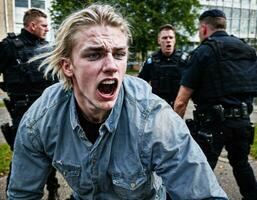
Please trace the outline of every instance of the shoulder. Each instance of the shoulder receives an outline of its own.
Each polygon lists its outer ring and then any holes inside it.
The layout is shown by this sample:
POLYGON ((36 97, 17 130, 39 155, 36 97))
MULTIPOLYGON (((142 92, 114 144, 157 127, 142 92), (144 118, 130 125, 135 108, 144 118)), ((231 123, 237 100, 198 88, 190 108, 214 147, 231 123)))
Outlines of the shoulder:
POLYGON ((1 61, 0 71, 4 71, 4 68, 5 70, 7 66, 14 63, 16 59, 16 49, 14 41, 15 41, 16 35, 15 38, 10 38, 8 35, 7 37, 3 39, 0 43, 0 63, 1 61))
POLYGON ((146 64, 153 64, 154 62, 158 62, 158 61, 160 58, 160 53, 161 52, 157 51, 153 53, 147 58, 147 59, 145 63, 146 64))
POLYGON ((148 57, 145 63, 148 64, 152 64, 153 63, 153 59, 152 56, 150 57, 148 57))
POLYGON ((36 121, 43 117, 47 112, 57 110, 55 109, 69 99, 72 93, 70 92, 72 91, 65 91, 63 88, 63 87, 62 83, 56 83, 45 89, 41 96, 35 101, 26 113, 26 116, 32 120, 32 121, 36 121))
POLYGON ((16 38, 17 40, 17 35, 14 33, 7 33, 7 36, 2 40, 0 44, 1 44, 1 47, 7 47, 13 44, 15 42, 13 42, 16 38))
POLYGON ((166 102, 156 95, 152 93, 152 89, 150 85, 145 81, 144 80, 137 77, 126 75, 124 78, 123 85, 125 93, 125 100, 138 107, 142 112, 146 113, 151 112, 154 108, 164 104, 166 104, 166 102))
POLYGON ((199 59, 212 56, 212 55, 214 52, 214 51, 216 44, 216 40, 215 40, 212 38, 209 38, 205 39, 205 40, 201 42, 201 44, 190 53, 190 58, 195 57, 199 58, 199 59))
POLYGON ((137 99, 144 98, 150 94, 151 92, 151 88, 149 84, 145 81, 143 79, 128 75, 125 75, 123 82, 123 85, 125 90, 128 95, 133 96, 133 98, 137 99))
POLYGON ((137 108, 144 117, 145 127, 148 131, 151 130, 149 133, 153 137, 158 140, 162 138, 164 142, 170 134, 170 129, 175 130, 180 126, 186 127, 182 120, 173 110, 168 103, 156 95, 152 93, 151 88, 146 82, 138 78, 129 76, 125 76, 123 86, 124 84, 125 105, 129 107, 129 106, 133 105, 133 108, 137 108))
POLYGON ((183 53, 183 51, 179 49, 175 49, 174 54, 173 52, 172 58, 173 56, 175 60, 179 62, 185 62, 188 58, 189 53, 188 55, 188 53, 184 51, 183 53))
POLYGON ((181 57, 181 56, 183 53, 183 51, 179 49, 175 49, 174 54, 174 56, 181 57))
POLYGON ((8 33, 7 37, 2 40, 1 45, 1 51, 3 47, 4 49, 5 47, 5 51, 13 51, 13 52, 24 47, 24 42, 20 36, 21 35, 17 35, 14 33, 8 33))

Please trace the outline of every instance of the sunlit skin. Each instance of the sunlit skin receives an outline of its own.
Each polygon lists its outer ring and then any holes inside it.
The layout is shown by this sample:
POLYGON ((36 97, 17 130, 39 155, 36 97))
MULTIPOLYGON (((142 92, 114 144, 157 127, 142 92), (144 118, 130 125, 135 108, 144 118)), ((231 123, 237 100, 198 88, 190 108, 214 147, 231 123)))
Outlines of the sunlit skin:
POLYGON ((37 17, 37 18, 33 20, 30 22, 29 23, 27 27, 25 27, 28 31, 32 33, 41 39, 45 39, 48 31, 49 31, 48 26, 47 18, 41 17, 37 17))
POLYGON ((65 75, 71 78, 73 86, 74 94, 80 108, 83 112, 86 119, 94 123, 99 123, 105 120, 109 112, 113 107, 117 99, 120 88, 126 71, 128 52, 127 36, 118 28, 107 26, 101 26, 97 25, 89 28, 85 28, 75 34, 74 38, 76 39, 72 52, 72 58, 63 60, 62 65, 65 75), (102 83, 115 85, 111 91, 111 92, 102 92, 99 87, 102 83))
POLYGON ((200 22, 199 25, 198 29, 199 31, 199 38, 201 42, 212 35, 215 31, 220 30, 225 30, 223 29, 214 29, 210 26, 207 24, 203 22, 200 22))
POLYGON ((201 42, 205 39, 206 26, 204 24, 200 23, 199 26, 198 31, 199 29, 198 35, 199 33, 199 38, 201 42))
POLYGON ((158 43, 160 47, 163 54, 168 57, 169 56, 173 53, 175 44, 176 42, 175 34, 173 30, 165 30, 165 29, 161 31, 158 36, 158 43))

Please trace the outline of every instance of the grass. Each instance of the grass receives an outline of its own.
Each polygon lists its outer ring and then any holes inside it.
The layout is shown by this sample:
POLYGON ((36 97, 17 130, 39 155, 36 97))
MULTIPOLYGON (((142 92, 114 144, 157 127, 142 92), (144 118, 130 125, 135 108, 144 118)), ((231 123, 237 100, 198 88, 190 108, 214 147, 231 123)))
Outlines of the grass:
POLYGON ((9 169, 9 164, 11 160, 12 156, 12 153, 9 147, 9 145, 5 144, 0 144, 0 176, 2 176, 8 173, 9 169))

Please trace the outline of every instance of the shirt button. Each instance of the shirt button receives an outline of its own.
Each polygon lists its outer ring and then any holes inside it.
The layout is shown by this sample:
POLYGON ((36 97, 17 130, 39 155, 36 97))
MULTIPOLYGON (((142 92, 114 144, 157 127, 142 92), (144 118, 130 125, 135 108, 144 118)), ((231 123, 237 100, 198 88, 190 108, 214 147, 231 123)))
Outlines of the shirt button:
POLYGON ((134 189, 136 185, 135 183, 131 183, 130 185, 132 189, 134 189))

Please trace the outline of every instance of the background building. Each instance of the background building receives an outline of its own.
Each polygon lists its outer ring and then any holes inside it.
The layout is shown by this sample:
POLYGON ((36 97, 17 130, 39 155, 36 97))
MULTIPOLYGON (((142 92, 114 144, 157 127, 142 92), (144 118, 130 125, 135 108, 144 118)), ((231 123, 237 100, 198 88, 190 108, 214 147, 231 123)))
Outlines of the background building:
POLYGON ((43 11, 48 15, 49 26, 50 30, 47 36, 47 40, 51 41, 54 37, 54 32, 51 27, 50 13, 49 13, 48 9, 50 6, 50 0, 0 0, 0 23, 1 27, 3 27, 0 31, 0 40, 2 40, 6 36, 8 32, 12 32, 19 33, 21 28, 23 27, 23 17, 24 13, 27 9, 32 7, 41 9, 43 11))
POLYGON ((5 37, 7 32, 13 32, 14 25, 13 10, 13 2, 9 0, 0 0, 0 28, 1 26, 0 33, 0 39, 4 38, 5 37))
MULTIPOLYGON (((208 9, 212 8, 216 8, 220 9, 224 11, 227 17, 227 32, 243 39, 256 48, 257 48, 257 0, 199 0, 200 4, 203 6, 201 12, 208 9)), ((22 26, 22 22, 24 11, 32 7, 40 8, 41 9, 48 14, 49 23, 50 27, 50 32, 48 33, 47 40, 52 41, 54 38, 54 31, 51 27, 51 23, 50 14, 48 10, 51 5, 51 0, 0 0, 0 26, 2 27, 0 30, 0 40, 6 37, 7 32, 12 32, 19 33, 20 29, 22 26)), ((190 39, 192 45, 189 49, 196 46, 199 42, 198 33, 190 39)))
POLYGON ((202 11, 212 8, 217 8, 222 10, 225 12, 227 19, 227 31, 228 33, 236 36, 243 39, 250 44, 256 48, 257 46, 257 38, 256 40, 257 34, 257 0, 200 0, 199 2, 203 7, 202 11))

